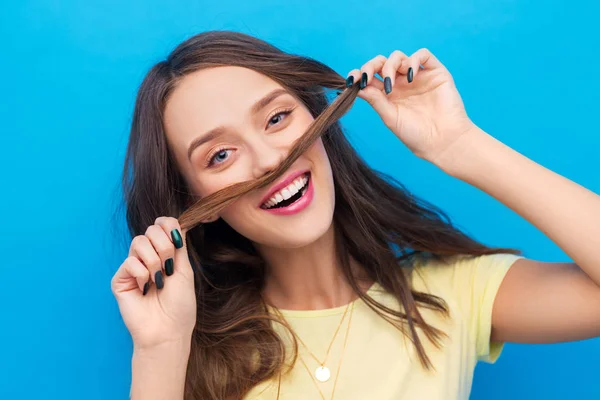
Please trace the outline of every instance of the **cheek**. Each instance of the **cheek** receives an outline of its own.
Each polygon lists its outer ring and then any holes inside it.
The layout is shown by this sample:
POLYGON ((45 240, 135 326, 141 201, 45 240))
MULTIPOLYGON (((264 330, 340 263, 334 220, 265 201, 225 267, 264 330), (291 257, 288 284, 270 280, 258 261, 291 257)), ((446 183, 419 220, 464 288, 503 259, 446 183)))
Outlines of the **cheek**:
POLYGON ((249 178, 242 173, 247 167, 229 168, 223 171, 215 173, 201 173, 194 177, 194 193, 200 197, 204 198, 229 186, 249 179, 249 178))
POLYGON ((325 148, 321 138, 320 138, 310 147, 314 147, 315 156, 318 160, 320 176, 320 180, 325 186, 330 195, 330 198, 332 206, 335 204, 335 189, 333 173, 327 152, 325 148))
POLYGON ((326 151, 322 140, 323 139, 319 138, 310 146, 309 151, 318 162, 321 167, 325 167, 328 171, 329 174, 331 174, 331 168, 327 152, 326 151))
POLYGON ((222 188, 221 186, 212 185, 204 183, 205 184, 198 184, 194 185, 193 190, 194 195, 195 195, 197 200, 202 199, 218 191, 218 190, 222 188))
POLYGON ((293 127, 293 133, 294 139, 298 139, 304 135, 310 126, 314 121, 314 119, 308 110, 304 109, 296 110, 296 115, 292 123, 293 127))
POLYGON ((223 210, 220 214, 221 218, 236 230, 245 230, 244 227, 248 225, 252 225, 253 221, 251 221, 257 210, 255 210, 255 199, 248 195, 245 195, 240 198, 223 210))
POLYGON ((262 217, 259 210, 252 210, 253 204, 250 202, 238 200, 220 213, 220 218, 234 230, 241 235, 250 240, 256 242, 263 242, 265 234, 270 231, 269 227, 265 225, 264 217, 262 217))

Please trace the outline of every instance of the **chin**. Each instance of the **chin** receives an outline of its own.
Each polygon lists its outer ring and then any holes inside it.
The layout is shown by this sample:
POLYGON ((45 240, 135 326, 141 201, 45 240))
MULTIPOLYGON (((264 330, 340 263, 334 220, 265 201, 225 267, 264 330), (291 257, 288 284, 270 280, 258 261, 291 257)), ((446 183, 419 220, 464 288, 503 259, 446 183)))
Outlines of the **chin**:
MULTIPOLYGON (((278 216, 274 219, 270 215, 268 219, 263 215, 253 215, 254 218, 239 218, 248 213, 236 213, 232 218, 222 217, 236 231, 257 245, 274 248, 289 249, 301 248, 316 242, 332 228, 334 202, 324 202, 320 204, 312 204, 315 206, 299 215, 282 217, 278 216)), ((261 213, 266 211, 258 211, 261 213)))
POLYGON ((293 223, 286 227, 281 227, 275 232, 270 232, 262 237, 260 242, 256 242, 262 245, 275 248, 288 249, 295 249, 308 246, 322 238, 332 227, 332 215, 328 218, 309 218, 293 223))

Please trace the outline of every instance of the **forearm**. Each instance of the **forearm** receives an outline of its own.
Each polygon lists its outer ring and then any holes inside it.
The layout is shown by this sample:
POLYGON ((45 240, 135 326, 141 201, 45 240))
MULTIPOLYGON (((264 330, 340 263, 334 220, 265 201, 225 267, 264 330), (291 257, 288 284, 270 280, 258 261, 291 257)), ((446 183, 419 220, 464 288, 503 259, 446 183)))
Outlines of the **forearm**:
POLYGON ((190 351, 190 343, 181 342, 167 345, 160 349, 146 350, 135 350, 132 359, 132 380, 130 396, 131 400, 170 400, 183 399, 187 365, 188 363, 190 351))
POLYGON ((565 252, 596 283, 600 286, 600 196, 538 164, 502 143, 477 127, 439 159, 435 164, 448 173, 482 190, 495 198, 530 222, 545 234, 565 252))

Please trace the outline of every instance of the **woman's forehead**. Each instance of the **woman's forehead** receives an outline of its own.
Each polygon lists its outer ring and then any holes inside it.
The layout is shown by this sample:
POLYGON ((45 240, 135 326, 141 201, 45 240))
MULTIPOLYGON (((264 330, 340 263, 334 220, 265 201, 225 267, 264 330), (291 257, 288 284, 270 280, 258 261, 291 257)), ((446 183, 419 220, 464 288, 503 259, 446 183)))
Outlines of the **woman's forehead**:
POLYGON ((212 67, 197 71, 187 75, 179 82, 171 97, 185 97, 188 101, 192 99, 203 100, 208 103, 212 103, 225 100, 228 104, 245 103, 251 104, 254 100, 261 97, 274 88, 281 87, 278 83, 267 76, 251 69, 235 66, 226 66, 222 67, 212 67))
POLYGON ((276 88, 282 88, 279 84, 270 78, 251 69, 234 66, 226 66, 224 67, 214 67, 201 70, 189 74, 180 80, 168 99, 165 109, 165 119, 169 120, 188 118, 193 115, 201 115, 204 120, 214 117, 221 118, 223 113, 234 114, 247 113, 255 102, 276 88))

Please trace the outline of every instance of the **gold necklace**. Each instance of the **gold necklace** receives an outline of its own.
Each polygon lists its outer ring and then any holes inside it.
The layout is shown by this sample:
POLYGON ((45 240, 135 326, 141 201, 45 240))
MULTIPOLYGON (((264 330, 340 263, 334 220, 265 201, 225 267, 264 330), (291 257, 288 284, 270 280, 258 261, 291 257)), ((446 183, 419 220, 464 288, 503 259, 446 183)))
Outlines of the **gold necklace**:
MULTIPOLYGON (((333 400, 335 391, 342 362, 347 342, 354 307, 352 307, 346 332, 342 352, 340 358, 339 364, 337 369, 331 396, 331 400, 333 400)), ((305 362, 299 355, 298 358, 299 358, 317 389, 322 399, 322 400, 326 400, 320 388, 305 362)), ((279 377, 278 389, 277 394, 277 400, 279 400, 280 391, 281 387, 281 371, 279 377)), ((348 307, 354 303, 350 302, 348 307)))
MULTIPOLYGON (((330 379, 331 375, 330 369, 324 365, 327 360, 333 343, 346 316, 347 312, 349 308, 352 303, 352 301, 347 305, 343 315, 331 341, 327 350, 326 356, 324 361, 322 362, 315 356, 301 339, 295 332, 292 332, 295 337, 309 353, 315 360, 319 365, 315 370, 314 374, 317 379, 321 382, 326 382, 330 379)), ((284 318, 278 308, 275 308, 280 317, 284 318)))
POLYGON ((350 302, 346 307, 345 311, 339 324, 329 345, 324 361, 322 362, 315 356, 297 334, 293 333, 299 341, 303 346, 315 360, 319 365, 315 370, 314 374, 317 380, 321 382, 326 382, 330 379, 331 373, 329 368, 325 366, 333 343, 346 316, 348 310, 352 302, 350 302))

